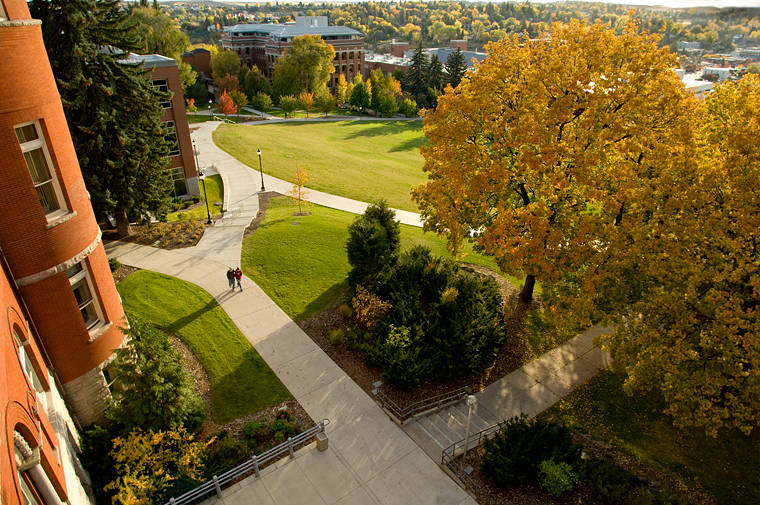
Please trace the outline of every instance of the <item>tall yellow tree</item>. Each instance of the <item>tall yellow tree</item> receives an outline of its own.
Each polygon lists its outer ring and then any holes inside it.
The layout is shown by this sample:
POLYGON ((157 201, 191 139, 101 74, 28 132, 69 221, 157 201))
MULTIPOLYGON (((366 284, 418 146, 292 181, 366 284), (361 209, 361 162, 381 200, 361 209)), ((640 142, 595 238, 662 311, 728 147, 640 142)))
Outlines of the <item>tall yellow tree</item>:
POLYGON ((413 197, 418 203, 427 228, 447 237, 450 248, 457 250, 465 239, 475 241, 494 257, 505 272, 527 276, 520 298, 530 301, 536 277, 550 284, 582 269, 593 269, 609 251, 610 235, 628 219, 638 219, 636 202, 646 197, 646 181, 688 141, 691 104, 673 70, 675 56, 657 46, 658 37, 641 32, 631 23, 618 35, 607 25, 575 22, 553 25, 533 40, 519 34, 488 46, 488 56, 465 81, 439 98, 436 110, 425 117, 424 132, 429 142, 422 149, 429 181, 413 189, 413 197))
POLYGON ((638 231, 631 234, 624 256, 639 278, 649 279, 637 302, 616 318, 617 331, 606 339, 617 367, 627 371, 626 390, 658 390, 664 397, 668 412, 679 426, 699 426, 714 436, 723 428, 738 428, 747 433, 760 425, 760 212, 760 122, 756 113, 760 108, 760 78, 748 75, 737 84, 727 83, 717 87, 706 100, 696 124, 700 125, 696 156, 682 156, 651 190, 649 199, 641 203, 647 210, 648 219, 638 231))

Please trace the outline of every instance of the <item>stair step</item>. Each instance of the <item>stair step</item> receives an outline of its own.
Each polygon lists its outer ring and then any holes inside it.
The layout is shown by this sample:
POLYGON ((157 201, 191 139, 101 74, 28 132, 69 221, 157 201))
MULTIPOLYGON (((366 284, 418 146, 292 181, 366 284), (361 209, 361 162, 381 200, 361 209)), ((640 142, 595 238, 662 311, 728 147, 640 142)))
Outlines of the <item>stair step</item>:
POLYGON ((437 414, 431 415, 420 418, 420 424, 426 428, 434 437, 447 446, 461 439, 461 438, 456 432, 449 428, 444 420, 437 414))

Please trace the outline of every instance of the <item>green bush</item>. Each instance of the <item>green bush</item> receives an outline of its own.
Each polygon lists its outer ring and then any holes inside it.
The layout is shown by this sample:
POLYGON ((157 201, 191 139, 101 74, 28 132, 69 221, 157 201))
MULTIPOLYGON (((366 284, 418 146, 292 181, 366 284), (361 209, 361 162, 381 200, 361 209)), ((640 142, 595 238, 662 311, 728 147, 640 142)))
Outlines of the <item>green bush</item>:
POLYGON ((582 475, 584 480, 588 483, 595 492, 598 498, 609 504, 617 504, 622 502, 624 498, 632 488, 634 481, 632 474, 609 459, 602 460, 593 460, 585 462, 582 475))
POLYGON ((108 262, 111 272, 114 272, 118 270, 122 265, 116 258, 109 258, 108 262))
POLYGON ((341 344, 345 343, 346 339, 346 331, 342 328, 337 328, 339 329, 332 330, 329 335, 329 341, 334 344, 341 344))
POLYGON ((556 463, 552 460, 545 460, 540 463, 538 469, 538 479, 541 486, 550 496, 558 497, 567 492, 571 491, 578 478, 569 464, 562 462, 556 463))
POLYGON ((399 222, 395 220, 395 212, 387 206, 386 201, 382 200, 368 206, 364 214, 357 217, 348 228, 349 236, 346 246, 349 264, 353 267, 348 276, 349 285, 353 288, 360 284, 371 289, 376 283, 376 277, 395 263, 400 245, 400 227, 399 222))
POLYGON ((353 311, 350 305, 346 303, 344 303, 337 307, 337 312, 344 317, 352 317, 353 315, 353 311))
POLYGON ((504 421, 493 437, 485 441, 483 445, 485 454, 481 467, 482 471, 495 483, 500 486, 509 486, 534 481, 538 478, 538 466, 542 461, 551 459, 557 463, 566 463, 572 467, 577 466, 580 461, 581 448, 573 442, 571 432, 564 426, 537 418, 530 420, 525 415, 504 421))
POLYGON ((284 435, 283 440, 296 435, 302 432, 301 428, 296 423, 289 421, 285 419, 276 419, 271 424, 270 428, 274 435, 276 440, 278 433, 282 433, 284 435))
POLYGON ((238 440, 227 431, 222 431, 216 435, 214 442, 208 447, 205 460, 205 478, 209 479, 241 463, 250 456, 250 452, 246 444, 238 440))
POLYGON ((387 336, 381 345, 382 362, 384 370, 383 374, 386 381, 400 388, 410 388, 419 385, 422 379, 430 374, 431 362, 430 358, 421 358, 421 348, 414 346, 407 327, 396 327, 391 325, 387 336))
POLYGON ((407 117, 412 117, 417 115, 418 108, 416 102, 408 98, 404 98, 399 105, 399 111, 407 117))

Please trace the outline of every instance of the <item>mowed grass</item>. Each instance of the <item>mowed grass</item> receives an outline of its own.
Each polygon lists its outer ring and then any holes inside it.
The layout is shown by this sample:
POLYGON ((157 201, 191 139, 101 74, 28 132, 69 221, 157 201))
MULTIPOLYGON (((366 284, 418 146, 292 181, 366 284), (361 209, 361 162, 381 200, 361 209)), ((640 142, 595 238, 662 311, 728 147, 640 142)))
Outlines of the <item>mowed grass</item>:
POLYGON ((320 191, 368 202, 384 198, 391 207, 412 211, 419 211, 410 198, 411 187, 427 180, 422 170, 423 162, 419 149, 425 142, 420 121, 348 121, 307 123, 295 121, 291 123, 282 123, 251 125, 236 125, 222 124, 213 133, 213 139, 220 148, 251 167, 258 169, 257 148, 262 150, 263 171, 280 179, 291 180, 297 167, 303 167, 312 175, 306 186, 320 191))
MULTIPOLYGON (((350 269, 345 250, 345 244, 348 238, 348 227, 357 215, 311 204, 303 210, 312 214, 305 216, 294 216, 298 209, 288 197, 278 197, 268 201, 265 218, 253 234, 243 239, 242 270, 250 277, 296 322, 300 322, 329 308, 347 288, 346 278, 350 269)), ((401 225, 402 250, 417 245, 425 245, 431 248, 435 254, 451 258, 451 254, 446 251, 445 242, 431 233, 424 233, 419 228, 401 225)), ((491 258, 474 253, 468 248, 468 254, 464 261, 498 271, 498 268, 491 258)))
MULTIPOLYGON (((212 217, 220 215, 222 206, 223 196, 223 186, 220 174, 205 177, 205 186, 209 204, 208 211, 212 217)), ((167 221, 172 221, 188 219, 199 219, 207 217, 207 211, 204 199, 204 193, 203 184, 199 180, 200 190, 200 196, 201 200, 197 206, 191 209, 183 209, 167 214, 167 221)))
POLYGON ((141 270, 125 278, 117 286, 127 313, 133 313, 156 326, 177 336, 187 344, 204 367, 209 377, 211 388, 211 409, 214 420, 221 424, 293 398, 290 393, 229 318, 213 297, 197 286, 169 276, 149 271, 141 270))
POLYGON ((757 465, 760 448, 760 432, 756 429, 750 438, 735 430, 723 433, 716 439, 707 436, 698 428, 681 430, 674 427, 671 418, 663 414, 664 404, 654 395, 630 397, 621 391, 623 376, 605 370, 563 399, 542 415, 554 420, 561 421, 573 428, 590 435, 594 440, 611 441, 615 447, 638 458, 647 465, 692 484, 697 483, 723 505, 755 505, 759 503, 760 475, 757 465))

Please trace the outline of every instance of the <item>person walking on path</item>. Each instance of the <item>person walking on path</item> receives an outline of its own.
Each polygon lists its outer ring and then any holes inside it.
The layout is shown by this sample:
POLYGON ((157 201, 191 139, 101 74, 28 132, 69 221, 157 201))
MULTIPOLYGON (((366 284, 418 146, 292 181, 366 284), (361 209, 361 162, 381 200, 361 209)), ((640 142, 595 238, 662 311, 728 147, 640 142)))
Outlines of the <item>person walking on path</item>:
POLYGON ((234 271, 232 267, 229 267, 227 273, 226 273, 228 281, 229 287, 233 290, 234 290, 235 280, 235 269, 234 271))
MULTIPOLYGON (((241 269, 238 266, 234 272, 234 279, 236 280, 237 284, 237 285, 240 289, 240 291, 242 291, 242 287, 241 283, 242 273, 241 269)), ((232 289, 234 290, 234 284, 232 289)))

